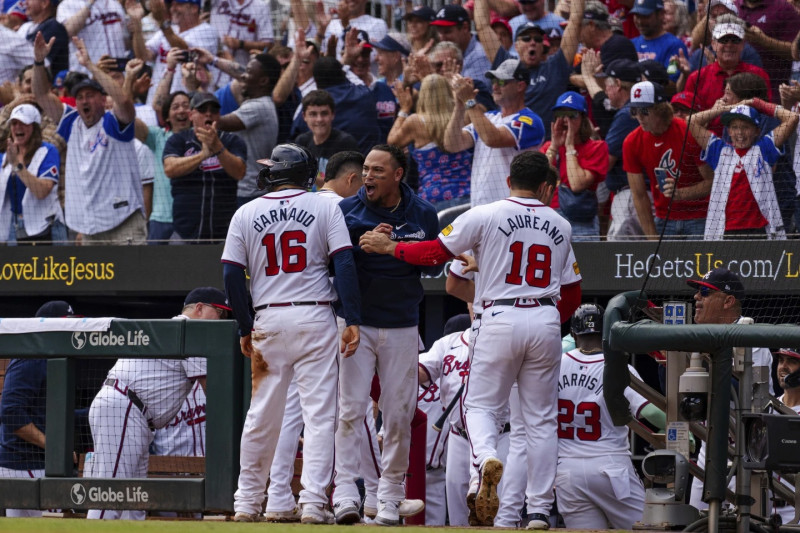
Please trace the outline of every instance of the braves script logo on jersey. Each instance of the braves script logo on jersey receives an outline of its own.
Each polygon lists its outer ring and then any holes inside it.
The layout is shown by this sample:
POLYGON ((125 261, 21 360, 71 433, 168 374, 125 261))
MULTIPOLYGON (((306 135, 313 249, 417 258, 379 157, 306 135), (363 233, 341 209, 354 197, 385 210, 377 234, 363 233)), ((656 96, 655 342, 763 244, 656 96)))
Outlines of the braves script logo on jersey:
POLYGON ((94 14, 87 19, 86 26, 87 26, 99 21, 104 25, 120 24, 122 20, 119 14, 115 12, 107 12, 105 13, 100 13, 94 14))
POLYGON ((470 365, 469 361, 458 361, 454 355, 450 354, 443 357, 442 368, 442 375, 444 376, 448 375, 452 372, 458 372, 460 377, 468 377, 470 365))
POLYGON ((667 170, 673 177, 677 177, 678 174, 677 169, 677 163, 672 156, 673 152, 672 148, 668 148, 662 155, 659 162, 658 168, 662 168, 667 170))
POLYGON ((206 405, 204 404, 182 410, 176 415, 175 419, 166 427, 174 427, 178 426, 183 422, 185 422, 187 426, 191 426, 200 424, 206 421, 206 405))
POLYGON ((418 402, 432 403, 439 401, 440 397, 438 384, 433 383, 427 388, 420 387, 421 394, 418 397, 418 402))

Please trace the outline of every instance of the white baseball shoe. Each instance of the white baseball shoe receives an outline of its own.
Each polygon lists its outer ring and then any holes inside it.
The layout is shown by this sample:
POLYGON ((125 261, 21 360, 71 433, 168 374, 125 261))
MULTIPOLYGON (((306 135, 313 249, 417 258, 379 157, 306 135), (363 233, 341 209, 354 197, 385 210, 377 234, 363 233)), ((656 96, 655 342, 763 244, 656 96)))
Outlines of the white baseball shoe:
POLYGON ((375 519, 375 524, 383 526, 397 526, 400 522, 400 516, 398 510, 400 502, 396 501, 380 500, 378 504, 378 512, 375 519))
POLYGON ((233 521, 238 522, 265 522, 264 516, 259 513, 248 513, 239 511, 235 513, 233 521))
POLYGON ((306 503, 302 505, 302 513, 300 521, 304 524, 334 524, 334 516, 332 512, 327 509, 323 504, 306 503))
POLYGON ((529 516, 529 521, 526 529, 531 530, 548 530, 550 526, 548 517, 546 515, 539 513, 531 513, 529 516))
POLYGON ((359 523, 361 519, 359 512, 359 507, 358 502, 351 500, 344 500, 334 504, 334 511, 335 521, 337 524, 344 525, 359 523))
POLYGON ((284 523, 295 522, 299 522, 301 518, 300 510, 297 506, 293 509, 288 511, 266 511, 264 514, 265 521, 270 522, 284 523))
POLYGON ((405 499, 399 502, 398 509, 398 513, 400 517, 408 517, 416 515, 423 511, 425 508, 425 504, 422 500, 414 499, 405 499))
POLYGON ((373 519, 377 516, 378 510, 376 507, 369 506, 365 503, 363 508, 364 514, 364 516, 368 518, 373 519))
POLYGON ((503 470, 503 464, 498 458, 490 457, 484 461, 481 471, 481 480, 475 500, 475 507, 477 518, 484 525, 492 524, 499 508, 499 500, 497 492, 497 486, 502 478, 503 470))

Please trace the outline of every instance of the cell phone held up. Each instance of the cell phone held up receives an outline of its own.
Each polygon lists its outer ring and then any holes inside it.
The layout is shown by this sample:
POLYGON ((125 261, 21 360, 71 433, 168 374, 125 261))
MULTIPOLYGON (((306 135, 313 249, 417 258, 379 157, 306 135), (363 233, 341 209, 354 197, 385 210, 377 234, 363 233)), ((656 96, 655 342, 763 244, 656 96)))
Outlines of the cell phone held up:
POLYGON ((654 172, 658 185, 659 189, 663 194, 665 182, 667 177, 672 177, 678 179, 680 173, 678 170, 677 174, 674 174, 667 169, 660 167, 654 168, 654 172))
POLYGON ((197 61, 198 56, 197 52, 193 51, 186 50, 182 50, 178 55, 178 60, 180 63, 195 62, 197 61))

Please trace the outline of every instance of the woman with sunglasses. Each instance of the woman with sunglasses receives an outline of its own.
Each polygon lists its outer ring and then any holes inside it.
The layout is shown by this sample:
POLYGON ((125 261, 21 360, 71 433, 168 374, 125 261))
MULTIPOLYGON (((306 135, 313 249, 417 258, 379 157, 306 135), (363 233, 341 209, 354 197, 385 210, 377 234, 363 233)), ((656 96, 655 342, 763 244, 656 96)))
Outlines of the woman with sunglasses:
POLYGON ((543 145, 541 150, 546 154, 551 164, 559 170, 560 181, 550 205, 569 221, 572 226, 573 241, 599 240, 598 202, 596 193, 597 185, 605 179, 608 167, 608 147, 605 141, 593 139, 594 127, 587 115, 586 99, 578 93, 569 91, 561 95, 553 108, 553 120, 551 124, 551 140, 543 145))
POLYGON ((400 109, 387 139, 390 144, 403 147, 408 145, 410 153, 417 164, 419 173, 419 196, 433 204, 438 211, 457 205, 470 203, 470 185, 473 151, 468 149, 451 153, 444 149, 444 136, 454 105, 454 96, 446 78, 438 74, 429 74, 422 81, 418 98, 416 113, 410 114, 413 107, 411 88, 404 88, 400 82, 396 82, 393 91, 398 100, 400 109))

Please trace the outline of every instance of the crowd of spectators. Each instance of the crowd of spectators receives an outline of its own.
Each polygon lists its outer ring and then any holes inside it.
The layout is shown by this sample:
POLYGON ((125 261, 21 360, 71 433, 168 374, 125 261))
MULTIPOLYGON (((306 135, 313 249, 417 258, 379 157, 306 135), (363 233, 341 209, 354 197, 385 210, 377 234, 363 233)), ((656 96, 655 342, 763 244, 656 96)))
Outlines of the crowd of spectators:
POLYGON ((221 242, 235 209, 258 196, 257 172, 276 144, 291 141, 308 148, 319 160, 318 188, 322 186, 327 161, 336 153, 352 150, 367 153, 372 146, 387 142, 405 149, 409 162, 408 185, 439 210, 484 204, 507 196, 508 163, 521 150, 542 150, 561 176, 553 206, 573 225, 573 240, 627 240, 666 237, 683 239, 788 238, 800 231, 800 150, 797 132, 800 107, 800 3, 783 0, 478 0, 423 5, 353 0, 159 0, 5 0, 0 21, 0 195, 0 241, 10 245, 41 242, 93 244, 172 244, 221 242))

